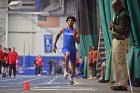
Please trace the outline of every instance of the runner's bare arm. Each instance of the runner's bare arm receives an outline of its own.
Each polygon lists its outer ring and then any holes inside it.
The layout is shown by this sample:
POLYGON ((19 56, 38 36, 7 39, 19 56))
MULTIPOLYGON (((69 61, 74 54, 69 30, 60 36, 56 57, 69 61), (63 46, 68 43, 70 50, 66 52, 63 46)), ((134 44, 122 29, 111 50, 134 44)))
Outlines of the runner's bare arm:
POLYGON ((64 28, 62 28, 56 36, 55 39, 53 51, 56 53, 56 49, 57 49, 56 45, 59 38, 63 32, 64 30, 64 28))
POLYGON ((74 37, 77 44, 81 43, 80 42, 80 31, 78 30, 77 29, 74 33, 74 37))

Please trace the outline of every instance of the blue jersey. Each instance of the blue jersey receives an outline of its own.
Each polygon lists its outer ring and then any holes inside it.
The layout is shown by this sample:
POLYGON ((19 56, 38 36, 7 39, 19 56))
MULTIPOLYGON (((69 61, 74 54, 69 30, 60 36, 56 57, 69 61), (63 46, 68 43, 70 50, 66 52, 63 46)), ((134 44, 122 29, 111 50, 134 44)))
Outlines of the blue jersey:
POLYGON ((63 48, 74 49, 75 49, 75 44, 74 33, 75 29, 71 30, 70 30, 67 28, 65 28, 63 34, 63 48))
POLYGON ((62 51, 65 56, 66 54, 66 52, 70 52, 70 62, 75 63, 76 61, 76 49, 75 44, 74 33, 75 29, 71 30, 70 30, 67 28, 65 28, 63 34, 63 46, 62 51))

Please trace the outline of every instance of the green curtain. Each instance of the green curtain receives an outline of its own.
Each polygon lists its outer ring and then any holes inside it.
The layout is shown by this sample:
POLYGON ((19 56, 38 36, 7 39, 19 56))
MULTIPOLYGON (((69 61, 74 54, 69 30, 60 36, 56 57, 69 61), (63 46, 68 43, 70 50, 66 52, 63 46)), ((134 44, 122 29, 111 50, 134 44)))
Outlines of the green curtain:
POLYGON ((129 68, 132 75, 133 73, 133 77, 136 78, 140 78, 140 17, 139 19, 140 15, 140 9, 139 0, 125 0, 127 7, 127 8, 129 12, 129 14, 131 18, 131 28, 132 26, 131 37, 132 35, 130 42, 131 43, 129 51, 128 56, 131 56, 131 57, 132 58, 128 60, 129 68), (130 55, 134 55, 132 56, 130 55))
POLYGON ((111 46, 112 48, 111 44, 112 40, 112 35, 108 27, 109 22, 112 20, 112 16, 113 12, 112 11, 111 4, 112 0, 98 0, 99 6, 100 16, 101 22, 101 26, 104 38, 106 50, 106 60, 107 58, 106 63, 107 63, 106 67, 107 65, 106 70, 106 75, 105 79, 107 80, 111 80, 114 78, 109 76, 113 76, 112 74, 112 70, 111 66, 112 68, 111 64, 112 66, 111 61, 111 46))
POLYGON ((77 28, 80 29, 80 43, 79 47, 82 58, 85 60, 84 63, 84 77, 87 77, 87 63, 88 47, 91 46, 89 47, 95 46, 96 50, 97 48, 98 39, 97 36, 98 38, 97 27, 97 23, 96 8, 96 0, 76 0, 77 13, 79 14, 77 14, 78 18, 78 23, 77 21, 78 25, 76 26, 80 26, 77 28))
POLYGON ((78 27, 80 30, 80 47, 79 45, 80 51, 82 58, 86 57, 88 53, 88 47, 91 46, 89 47, 95 46, 97 49, 97 39, 98 35, 97 30, 97 24, 96 9, 96 0, 77 0, 77 5, 78 25, 80 27, 78 27))
MULTIPOLYGON (((140 15, 139 0, 122 0, 122 1, 124 5, 127 9, 131 18, 131 28, 132 26, 130 37, 130 45, 127 61, 128 61, 128 65, 131 73, 133 73, 133 77, 136 78, 140 78, 140 17, 139 19, 140 15)), ((109 30, 108 25, 112 18, 112 14, 113 14, 112 8, 111 6, 112 0, 98 0, 99 6, 100 16, 101 20, 101 24, 104 37, 105 41, 105 46, 107 50, 106 54, 107 58, 112 55, 111 54, 110 52, 107 51, 111 51, 111 40, 112 42, 111 36, 111 32, 109 30)), ((113 75, 110 73, 112 73, 111 66, 111 57, 110 60, 107 60, 106 78, 106 80, 109 80, 113 78, 112 76, 111 78, 109 77, 113 75)))

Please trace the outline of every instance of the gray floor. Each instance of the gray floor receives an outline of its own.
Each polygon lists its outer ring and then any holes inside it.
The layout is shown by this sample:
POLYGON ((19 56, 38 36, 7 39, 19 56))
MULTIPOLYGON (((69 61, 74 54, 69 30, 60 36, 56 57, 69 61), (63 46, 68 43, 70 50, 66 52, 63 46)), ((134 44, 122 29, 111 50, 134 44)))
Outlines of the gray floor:
MULTIPOLYGON (((113 91, 109 88, 110 84, 111 83, 107 83, 101 84, 103 83, 98 83, 97 80, 79 79, 75 79, 75 84, 70 86, 69 79, 64 79, 61 75, 55 76, 40 76, 26 75, 28 76, 22 75, 20 75, 15 78, 1 78, 0 76, 0 93, 57 93, 55 92, 60 93, 131 93, 131 91, 129 87, 129 91, 125 92, 124 91, 118 92, 113 91), (25 90, 23 89, 25 81, 28 81, 30 86, 30 90, 25 90)), ((133 93, 140 93, 140 87, 137 88, 133 87, 133 93)))

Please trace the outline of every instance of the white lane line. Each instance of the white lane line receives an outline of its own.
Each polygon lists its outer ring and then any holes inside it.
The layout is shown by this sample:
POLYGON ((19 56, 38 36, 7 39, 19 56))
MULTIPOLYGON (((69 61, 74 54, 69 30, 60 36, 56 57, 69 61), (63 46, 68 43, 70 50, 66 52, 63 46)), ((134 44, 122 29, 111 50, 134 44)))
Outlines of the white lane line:
MULTIPOLYGON (((38 84, 35 84, 31 87, 33 88, 40 85, 47 84, 45 83, 49 81, 46 80, 44 81, 43 82, 38 84)), ((52 81, 52 80, 51 79, 51 81, 52 81)))
MULTIPOLYGON (((56 89, 58 88, 54 89, 56 88, 48 89, 40 89, 42 88, 37 89, 31 88, 31 90, 39 91, 49 90, 52 91, 59 91, 64 90, 71 91, 75 90, 76 91, 97 91, 97 89, 95 88, 78 88, 64 89, 56 89)), ((23 89, 21 89, 5 89, 8 90, 18 90, 16 91, 21 90, 23 89)), ((25 93, 29 91, 30 91, 30 90, 26 90, 20 93, 25 93)))
MULTIPOLYGON (((74 80, 74 83, 79 84, 78 82, 74 80)), ((69 79, 70 81, 70 77, 68 77, 69 79)))
MULTIPOLYGON (((36 84, 30 84, 31 87, 32 85, 33 89, 35 86, 38 86, 43 84, 47 81, 43 81, 42 83, 36 84)), ((7 90, 20 90, 24 88, 17 88, 19 89, 15 88, 17 89, 4 89, 7 90)), ((12 87, 14 86, 0 86, 1 87, 5 88, 12 87)), ((30 90, 26 90, 20 93, 25 93, 29 91, 30 90)), ((56 79, 58 77, 53 78, 56 79)), ((46 77, 44 76, 45 77, 40 77, 42 78, 46 77)), ((50 84, 52 81, 51 79, 50 84)), ((20 85, 20 86, 24 86, 22 85, 20 85)), ((38 77, 38 79, 39 79, 39 78, 38 77)), ((28 81, 29 81, 29 80, 28 79, 28 81)), ((31 80, 30 79, 30 81, 31 81, 31 80)), ((16 83, 15 82, 15 84, 16 84, 16 83)), ((30 89, 31 89, 32 88, 30 88, 30 89)), ((0 91, 1 91, 1 90, 0 89, 0 91)), ((19 86, 19 85, 18 85, 18 86, 19 86)))
MULTIPOLYGON (((72 86, 74 87, 70 86, 63 87, 59 86, 54 86, 52 87, 35 87, 33 88, 40 89, 71 89, 71 88, 75 89, 79 88, 79 89, 83 88, 82 89, 86 87, 76 87, 72 86)), ((88 86, 86 89, 89 88, 88 86)))
POLYGON ((0 86, 1 88, 4 87, 12 87, 10 86, 0 86))
POLYGON ((47 83, 47 81, 43 81, 43 82, 32 86, 32 88, 33 88, 40 85, 48 83, 46 84, 49 84, 54 81, 54 80, 58 78, 59 77, 55 77, 55 78, 51 80, 47 83))
POLYGON ((20 93, 25 93, 31 90, 26 90, 20 93))
POLYGON ((74 80, 74 83, 79 84, 78 82, 74 80))
POLYGON ((54 80, 58 78, 57 75, 54 79, 50 80, 47 84, 49 84, 53 82, 54 80))
POLYGON ((21 82, 17 83, 14 84, 21 84, 27 81, 29 81, 27 82, 35 80, 43 78, 46 76, 42 76, 44 77, 40 77, 32 79, 25 80, 21 82))
MULTIPOLYGON (((29 89, 34 89, 34 87, 38 86, 45 83, 46 82, 42 82, 42 83, 36 85, 29 89)), ((57 77, 53 78, 55 79, 50 80, 47 84, 49 84, 54 81, 57 77)), ((29 91, 24 91, 21 93, 25 93, 29 91)))
MULTIPOLYGON (((47 83, 47 82, 42 83, 44 84, 49 84, 55 80, 55 79, 59 78, 57 75, 56 77, 47 83)), ((74 80, 74 83, 78 85, 78 84, 82 84, 80 83, 78 83, 78 82, 74 80)), ((71 79, 69 78, 68 78, 69 80, 71 79)), ((65 80, 65 79, 64 78, 64 80, 65 80)))
MULTIPOLYGON (((32 88, 30 90, 26 90, 20 93, 25 93, 31 90, 40 91, 48 90, 53 91, 57 91, 55 90, 59 91, 64 90, 74 91, 72 90, 79 91, 97 91, 97 89, 95 88, 71 88, 67 89, 69 88, 64 89, 66 88, 63 89, 59 88, 61 89, 57 88, 45 88, 47 89, 38 88, 40 89, 32 88)), ((21 89, 5 89, 8 90, 23 90, 21 89)), ((1 91, 1 90, 0 89, 0 91, 1 91)))
MULTIPOLYGON (((21 82, 17 83, 9 83, 10 85, 17 84, 21 84, 25 82, 26 81, 31 81, 35 80, 40 79, 40 77, 37 77, 37 78, 25 80, 21 82)), ((42 78, 46 77, 44 76, 42 77, 41 78, 42 78)))
POLYGON ((13 80, 23 79, 37 77, 35 76, 31 76, 20 75, 20 76, 15 77, 17 78, 7 78, 9 79, 5 78, 4 80, 0 80, 0 82, 3 81, 13 81, 11 80, 15 81, 13 80))
MULTIPOLYGON (((23 88, 19 88, 17 89, 4 89, 7 90, 23 90, 23 88)), ((2 91, 3 91, 3 90, 2 89, 2 91)))
MULTIPOLYGON (((10 88, 14 86, 10 86, 6 85, 8 86, 0 86, 0 88, 5 88, 9 87, 10 88)), ((22 85, 18 85, 18 87, 20 86, 24 86, 22 85)))
POLYGON ((40 90, 38 91, 45 90, 50 90, 54 91, 55 90, 71 90, 84 91, 96 91, 98 89, 94 88, 43 88, 45 89, 41 88, 37 88, 39 89, 34 88, 30 90, 40 90))
POLYGON ((0 82, 3 81, 10 81, 15 80, 22 79, 24 78, 10 78, 12 79, 8 79, 0 80, 0 82))
MULTIPOLYGON (((0 88, 4 87, 2 88, 9 87, 13 87, 13 85, 8 86, 9 84, 6 86, 7 85, 3 86, 0 86, 0 88)), ((22 86, 24 85, 16 85, 16 82, 14 87, 19 86, 17 87, 22 86)), ((34 86, 39 84, 30 84, 30 86, 34 86)))

